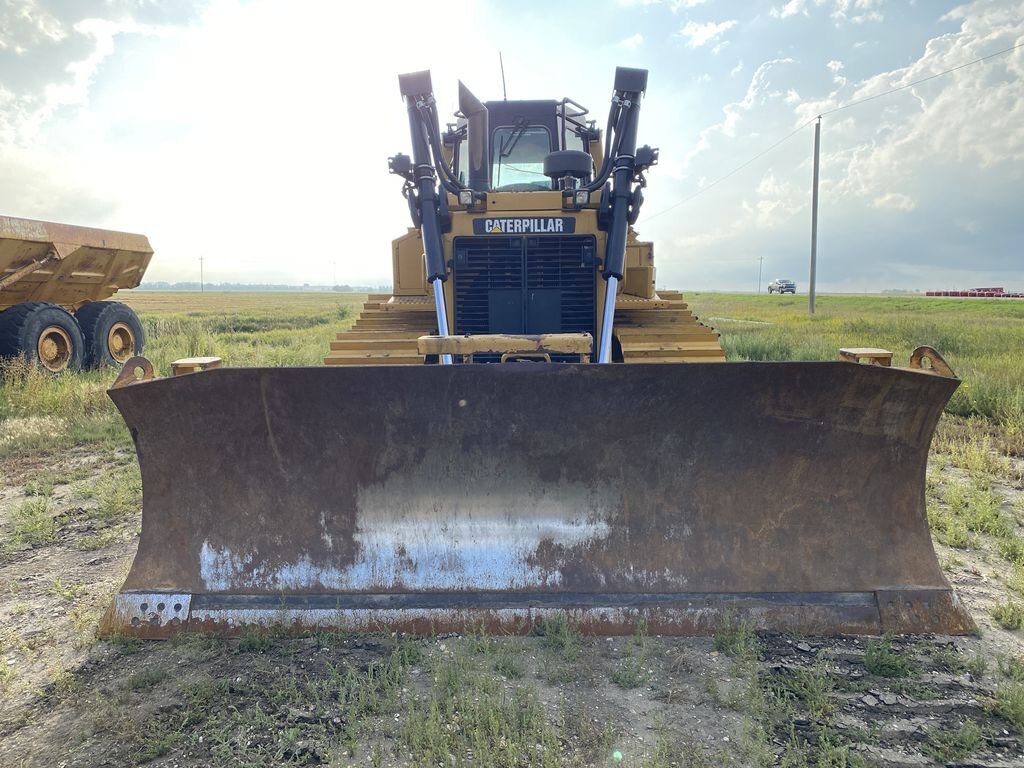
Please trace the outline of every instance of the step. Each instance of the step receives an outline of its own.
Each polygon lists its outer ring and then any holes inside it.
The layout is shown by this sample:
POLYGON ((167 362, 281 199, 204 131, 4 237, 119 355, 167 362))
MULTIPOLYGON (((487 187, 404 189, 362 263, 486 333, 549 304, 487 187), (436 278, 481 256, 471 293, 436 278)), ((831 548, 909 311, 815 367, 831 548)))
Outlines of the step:
POLYGON ((721 352, 721 347, 717 339, 708 341, 680 341, 675 343, 669 342, 622 342, 622 350, 630 352, 659 352, 692 351, 696 354, 705 351, 721 352))
POLYGON ((717 339, 720 334, 709 328, 695 324, 689 327, 669 326, 655 326, 651 327, 633 326, 615 326, 614 331, 615 335, 619 337, 621 341, 630 342, 665 338, 669 339, 674 338, 683 339, 687 338, 700 339, 717 339))
POLYGON ((364 350, 371 352, 393 350, 407 350, 413 353, 417 348, 417 337, 406 335, 383 339, 372 339, 340 338, 330 343, 331 351, 352 350, 364 350))
POLYGON ((399 329, 387 330, 378 330, 354 329, 340 332, 336 334, 336 340, 361 339, 379 340, 390 339, 412 339, 414 343, 417 338, 422 335, 430 335, 433 331, 415 327, 408 327, 399 329))
POLYGON ((383 353, 365 353, 345 351, 332 351, 324 360, 325 365, 417 365, 423 363, 424 357, 417 354, 397 353, 393 354, 383 353))
POLYGON ((669 322, 683 322, 691 319, 693 314, 689 310, 673 309, 665 310, 631 310, 616 314, 616 322, 622 323, 649 324, 669 322))
POLYGON ((626 359, 631 360, 654 358, 662 358, 670 360, 676 360, 682 358, 692 358, 696 359, 717 358, 724 359, 724 352, 720 349, 706 349, 681 348, 673 350, 669 349, 663 350, 637 350, 623 349, 623 354, 626 359))
POLYGON ((667 357, 638 357, 626 355, 625 362, 629 364, 671 363, 687 363, 704 364, 725 362, 725 357, 707 357, 689 356, 667 357))

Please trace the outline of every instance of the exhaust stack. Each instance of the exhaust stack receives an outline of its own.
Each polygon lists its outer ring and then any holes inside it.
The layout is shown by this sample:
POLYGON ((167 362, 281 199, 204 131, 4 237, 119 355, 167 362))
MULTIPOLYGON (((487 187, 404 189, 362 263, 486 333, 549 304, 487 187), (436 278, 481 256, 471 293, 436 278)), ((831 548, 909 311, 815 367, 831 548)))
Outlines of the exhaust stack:
POLYGON ((468 186, 478 192, 486 192, 489 188, 489 120, 487 107, 460 81, 459 86, 459 109, 468 121, 468 186))

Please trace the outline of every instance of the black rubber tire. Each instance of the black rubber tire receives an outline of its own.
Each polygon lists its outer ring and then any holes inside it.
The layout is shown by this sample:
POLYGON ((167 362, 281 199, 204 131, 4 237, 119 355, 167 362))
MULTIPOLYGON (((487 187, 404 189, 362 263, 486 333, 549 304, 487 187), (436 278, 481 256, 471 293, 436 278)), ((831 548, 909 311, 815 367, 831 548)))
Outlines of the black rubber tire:
POLYGON ((0 357, 23 357, 44 369, 55 373, 80 370, 83 364, 85 346, 82 332, 75 318, 63 308, 53 304, 42 302, 31 302, 16 305, 0 312, 0 357), (39 352, 40 337, 46 329, 56 328, 64 333, 58 335, 67 340, 66 361, 59 370, 55 370, 41 359, 39 352))
POLYGON ((85 363, 87 367, 92 368, 121 366, 130 357, 142 354, 145 340, 142 324, 135 312, 128 306, 119 302, 102 301, 87 303, 77 311, 76 316, 81 327, 85 343, 85 363), (111 331, 115 326, 119 327, 122 340, 126 335, 131 337, 130 348, 123 346, 118 350, 112 350, 108 341, 111 331))

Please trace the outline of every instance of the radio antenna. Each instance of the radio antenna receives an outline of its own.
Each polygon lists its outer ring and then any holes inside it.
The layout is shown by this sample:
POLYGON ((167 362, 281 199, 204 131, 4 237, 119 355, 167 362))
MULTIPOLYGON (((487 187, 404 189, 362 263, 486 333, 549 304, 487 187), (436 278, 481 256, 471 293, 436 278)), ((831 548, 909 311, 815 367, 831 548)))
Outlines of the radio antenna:
POLYGON ((503 92, 503 97, 504 101, 507 101, 507 93, 505 79, 505 75, 502 54, 499 50, 499 60, 501 72, 503 92))

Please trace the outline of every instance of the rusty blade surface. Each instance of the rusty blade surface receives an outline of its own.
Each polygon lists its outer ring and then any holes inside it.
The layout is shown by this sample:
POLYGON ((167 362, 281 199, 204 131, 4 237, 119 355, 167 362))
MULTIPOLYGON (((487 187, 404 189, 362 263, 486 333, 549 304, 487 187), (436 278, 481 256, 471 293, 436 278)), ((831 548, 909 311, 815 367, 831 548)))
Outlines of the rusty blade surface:
POLYGON ((357 628, 447 628, 478 620, 496 629, 522 629, 546 611, 567 610, 593 631, 628 632, 640 617, 662 632, 707 632, 735 607, 766 628, 836 631, 971 631, 973 624, 942 576, 931 543, 924 506, 926 456, 937 419, 958 381, 908 370, 828 362, 626 365, 539 364, 217 370, 126 386, 109 392, 135 438, 145 491, 142 535, 134 564, 105 628, 157 637, 189 624, 231 631, 245 624, 341 625, 357 628))

